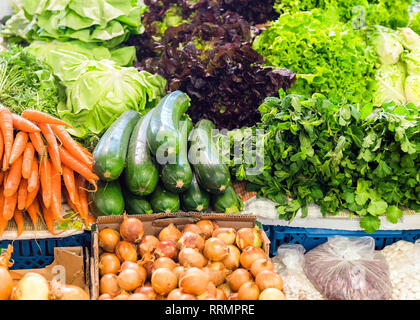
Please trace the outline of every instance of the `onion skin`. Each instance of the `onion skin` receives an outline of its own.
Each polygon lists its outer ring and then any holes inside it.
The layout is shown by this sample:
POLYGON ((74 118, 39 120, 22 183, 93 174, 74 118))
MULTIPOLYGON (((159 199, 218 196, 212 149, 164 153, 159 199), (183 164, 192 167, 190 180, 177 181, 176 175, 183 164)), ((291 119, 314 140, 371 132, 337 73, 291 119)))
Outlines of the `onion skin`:
POLYGON ((253 227, 255 228, 241 228, 241 229, 237 231, 236 240, 236 245, 242 250, 249 246, 257 247, 261 247, 262 245, 262 239, 260 235, 259 231, 257 227, 253 227))
POLYGON ((159 243, 159 239, 156 237, 152 235, 145 235, 138 246, 140 254, 142 257, 149 253, 149 255, 153 254, 159 243))
POLYGON ((176 226, 172 223, 166 227, 161 230, 158 236, 159 240, 161 241, 170 240, 176 242, 181 238, 182 234, 176 226))
POLYGON ((36 273, 30 272, 25 274, 23 278, 19 281, 16 287, 15 296, 15 300, 49 300, 49 285, 47 280, 42 276, 36 273))
POLYGON ((79 287, 74 285, 64 285, 55 290, 58 292, 53 294, 58 296, 53 300, 90 300, 90 298, 86 291, 79 287))
POLYGON ((238 291, 238 299, 241 300, 257 300, 259 299, 260 291, 258 287, 255 283, 250 281, 243 284, 238 291))
POLYGON ((181 237, 178 241, 178 247, 179 249, 188 248, 192 248, 201 251, 203 250, 205 241, 201 236, 193 232, 188 231, 184 233, 183 233, 181 237))
POLYGON ((202 255, 198 250, 190 248, 185 248, 180 251, 180 252, 178 257, 180 265, 187 268, 194 267, 199 268, 203 268, 208 262, 207 258, 202 255))
POLYGON ((145 268, 147 276, 146 279, 151 279, 152 274, 155 269, 154 268, 154 262, 150 260, 149 261, 143 262, 142 265, 145 268))
POLYGON ((178 280, 179 281, 185 273, 186 272, 186 268, 183 266, 179 265, 177 266, 172 270, 175 274, 177 276, 178 280))
POLYGON ((239 300, 238 297, 238 293, 232 293, 228 298, 228 300, 239 300))
POLYGON ((103 294, 99 296, 97 300, 112 300, 112 297, 108 294, 103 294))
POLYGON ((172 271, 177 265, 173 260, 167 257, 161 257, 157 259, 156 259, 153 264, 154 270, 161 268, 167 268, 171 270, 172 271))
POLYGON ((127 300, 129 299, 129 295, 123 294, 121 294, 117 296, 112 299, 113 300, 127 300))
POLYGON ((256 260, 261 259, 266 259, 267 257, 263 249, 257 247, 249 246, 242 251, 240 258, 240 263, 244 268, 249 269, 250 269, 252 265, 256 260))
POLYGON ((259 300, 286 300, 286 298, 283 292, 282 291, 275 288, 267 288, 260 293, 259 300))
POLYGON ((217 288, 216 293, 216 299, 219 300, 227 300, 227 297, 225 293, 222 289, 217 288))
POLYGON ((226 297, 229 297, 231 295, 232 291, 232 290, 229 285, 226 282, 222 284, 217 287, 217 289, 219 289, 223 291, 226 297))
POLYGON ((193 295, 183 292, 182 289, 177 288, 177 289, 172 290, 168 295, 166 300, 197 300, 197 298, 193 295))
POLYGON ((108 254, 101 257, 99 264, 100 275, 102 276, 102 275, 111 273, 113 274, 117 274, 120 268, 121 264, 119 258, 114 254, 108 254))
POLYGON ((177 243, 171 240, 163 240, 165 241, 160 241, 155 251, 155 255, 158 257, 167 257, 172 259, 176 259, 178 252, 177 243))
MULTIPOLYGON (((125 261, 121 266, 120 271, 120 273, 127 269, 132 269, 136 271, 138 273, 141 280, 141 284, 143 284, 147 277, 147 270, 141 265, 140 264, 129 261, 125 261)), ((125 290, 127 289, 122 288, 125 290)))
POLYGON ((272 259, 267 258, 265 259, 259 259, 255 260, 251 266, 250 270, 253 276, 256 277, 258 273, 259 273, 264 270, 267 270, 274 271, 274 266, 271 260, 272 259))
POLYGON ((156 300, 157 296, 156 292, 154 291, 153 287, 149 286, 144 286, 136 289, 134 293, 138 293, 145 294, 148 298, 148 300, 156 300))
POLYGON ((121 289, 118 284, 118 277, 114 274, 106 274, 100 278, 100 293, 103 294, 109 294, 112 298, 120 294, 121 293, 121 289))
POLYGON ((208 285, 210 281, 209 276, 205 272, 198 268, 193 267, 193 268, 188 269, 184 275, 179 282, 179 286, 184 292, 195 295, 200 295, 204 293, 208 289, 208 285))
POLYGON ((204 235, 203 236, 204 239, 206 239, 210 238, 213 232, 217 227, 217 224, 216 224, 209 220, 201 220, 196 223, 196 224, 202 231, 204 235))
POLYGON ((221 261, 226 258, 229 252, 228 245, 218 238, 208 238, 205 243, 203 252, 204 256, 210 260, 215 261, 221 261))
POLYGON ((120 241, 120 234, 116 231, 112 229, 108 228, 106 228, 101 231, 100 231, 98 236, 99 246, 100 247, 104 250, 111 253, 115 251, 116 244, 117 245, 120 241))
POLYGON ((228 245, 231 245, 235 243, 236 237, 236 230, 232 228, 217 228, 217 229, 213 231, 212 236, 220 239, 228 245))
POLYGON ((166 268, 161 268, 156 270, 155 270, 152 275, 151 280, 152 286, 155 292, 159 293, 157 294, 165 295, 172 291, 172 290, 176 288, 178 281, 178 280, 176 276, 170 269, 166 268), (167 281, 163 281, 164 278, 167 281))
POLYGON ((281 276, 275 272, 268 270, 263 270, 256 276, 255 281, 261 291, 263 291, 268 288, 275 288, 281 291, 283 288, 283 280, 281 276))
POLYGON ((13 287, 13 280, 9 272, 6 268, 2 267, 0 267, 0 300, 9 300, 10 297, 12 293, 13 287))
POLYGON ((127 261, 136 262, 138 258, 137 251, 136 247, 131 243, 126 241, 121 241, 117 244, 115 252, 117 256, 121 262, 127 261))
POLYGON ((203 238, 203 240, 205 235, 204 233, 200 227, 195 224, 186 224, 182 232, 183 234, 187 232, 192 232, 197 234, 203 238))
POLYGON ((203 271, 207 273, 209 276, 211 281, 217 286, 221 285, 225 280, 228 273, 228 271, 225 266, 222 262, 212 262, 207 265, 207 266, 203 268, 203 271))
POLYGON ((144 277, 143 279, 141 275, 136 269, 131 268, 127 268, 122 271, 118 276, 118 286, 122 289, 128 291, 133 291, 139 287, 141 286, 144 281, 144 277))
POLYGON ((139 219, 131 217, 128 217, 125 213, 124 215, 123 222, 121 223, 120 228, 120 234, 122 238, 126 241, 136 243, 140 242, 144 234, 144 231, 143 224, 139 219))
POLYGON ((228 284, 231 288, 234 291, 238 291, 243 284, 250 281, 254 281, 251 275, 248 271, 248 270, 242 268, 238 268, 229 275, 228 275, 226 279, 228 284))
POLYGON ((234 270, 238 268, 240 264, 240 257, 241 253, 239 249, 236 246, 232 245, 228 245, 228 254, 226 258, 222 260, 223 264, 225 265, 227 269, 232 270, 234 270))
POLYGON ((149 300, 147 295, 142 293, 135 293, 131 295, 130 295, 127 300, 149 300))

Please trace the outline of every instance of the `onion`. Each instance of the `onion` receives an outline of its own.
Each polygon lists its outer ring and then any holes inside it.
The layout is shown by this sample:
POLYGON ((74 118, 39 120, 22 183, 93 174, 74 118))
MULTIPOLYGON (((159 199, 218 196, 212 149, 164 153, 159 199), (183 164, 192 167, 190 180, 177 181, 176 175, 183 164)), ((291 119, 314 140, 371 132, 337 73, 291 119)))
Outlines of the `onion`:
POLYGON ((247 247, 249 246, 260 247, 262 246, 262 240, 259 231, 257 227, 253 227, 255 228, 243 228, 237 231, 236 239, 236 243, 238 247, 242 250, 247 247))
POLYGON ((243 284, 238 291, 238 299, 241 300, 258 300, 260 293, 260 291, 257 285, 252 281, 243 284))
POLYGON ((179 281, 185 273, 186 272, 186 268, 183 266, 179 265, 177 266, 172 270, 177 277, 179 281))
POLYGON ((197 234, 203 238, 204 238, 205 234, 204 233, 201 229, 200 227, 195 224, 186 224, 183 230, 183 234, 187 232, 192 232, 197 234))
POLYGON ((16 300, 49 300, 49 285, 47 280, 41 275, 33 272, 29 272, 24 275, 22 279, 18 283, 14 294, 16 300))
POLYGON ((116 231, 112 229, 108 228, 106 228, 99 232, 98 241, 99 239, 99 246, 104 250, 108 252, 114 252, 116 246, 120 240, 120 234, 116 231))
POLYGON ((103 294, 99 296, 98 299, 99 300, 112 300, 112 297, 108 294, 103 294))
POLYGON ((127 268, 125 269, 119 273, 118 278, 118 284, 121 289, 128 291, 132 291, 141 286, 144 281, 144 277, 143 279, 141 275, 136 269, 131 268, 127 268))
POLYGON ((228 245, 231 245, 235 243, 236 237, 236 230, 232 228, 218 228, 212 232, 212 237, 216 237, 220 239, 228 245))
POLYGON ((228 300, 239 300, 238 297, 238 293, 232 293, 228 298, 228 300))
POLYGON ((127 214, 124 214, 123 222, 121 223, 120 228, 120 233, 122 238, 126 241, 135 243, 140 242, 144 234, 144 231, 143 224, 139 219, 131 217, 128 217, 127 214))
POLYGON ((154 261, 154 268, 155 270, 161 268, 167 268, 171 270, 173 270, 177 265, 173 260, 167 257, 160 257, 154 261))
POLYGON ((188 231, 184 233, 183 233, 181 237, 178 241, 178 246, 180 249, 187 248, 191 248, 196 249, 200 251, 204 248, 204 244, 205 240, 199 235, 193 232, 188 231))
POLYGON ((156 237, 152 235, 148 235, 144 236, 139 245, 139 250, 140 254, 142 257, 146 255, 147 254, 152 254, 155 250, 156 249, 158 244, 159 244, 159 239, 156 237))
POLYGON ((233 270, 239 267, 240 261, 240 257, 241 253, 239 249, 236 246, 232 245, 228 245, 228 254, 226 258, 222 260, 223 264, 225 265, 227 269, 232 270, 233 270))
POLYGON ((229 275, 226 277, 227 282, 233 291, 238 291, 241 286, 245 283, 253 280, 251 275, 247 270, 242 268, 238 268, 229 275))
POLYGON ((168 294, 167 299, 168 300, 197 300, 197 298, 193 295, 183 292, 182 289, 178 288, 173 290, 168 294))
POLYGON ((286 298, 282 291, 275 288, 268 288, 264 290, 260 293, 259 300, 286 300, 286 298))
POLYGON ((207 260, 198 250, 190 248, 185 248, 180 251, 178 258, 181 265, 188 268, 191 267, 195 267, 200 268, 204 267, 207 263, 208 262, 207 260))
POLYGON ((13 280, 9 272, 6 268, 2 267, 0 267, 0 300, 8 300, 11 295, 13 287, 13 280))
POLYGON ((227 283, 224 283, 220 285, 216 288, 222 290, 227 298, 228 297, 231 295, 232 291, 230 287, 227 283))
POLYGON ((250 270, 254 277, 256 277, 257 274, 264 270, 267 270, 274 271, 274 266, 270 259, 268 258, 264 258, 262 259, 258 259, 253 262, 251 266, 250 270))
POLYGON ((145 278, 150 279, 152 275, 152 274, 155 269, 154 268, 154 262, 150 260, 149 261, 143 262, 142 266, 145 268, 147 275, 147 277, 145 278))
POLYGON ((273 271, 268 270, 264 270, 257 274, 255 281, 261 291, 263 291, 268 288, 275 288, 279 290, 283 290, 283 280, 281 276, 275 272, 273 271))
POLYGON ((146 270, 143 266, 138 263, 133 262, 129 261, 124 261, 121 266, 120 271, 121 272, 127 269, 132 269, 138 272, 140 276, 143 280, 143 283, 145 280, 147 275, 147 271, 146 270))
POLYGON ((135 293, 131 295, 130 295, 127 300, 149 300, 148 296, 146 294, 142 293, 135 293))
POLYGON ((155 270, 152 275, 151 281, 153 289, 158 293, 163 295, 167 294, 177 287, 178 280, 176 276, 170 269, 166 268, 161 268, 156 270, 155 270))
POLYGON ((179 287, 183 289, 184 292, 196 295, 200 295, 204 293, 208 289, 208 285, 210 281, 209 276, 202 270, 195 267, 191 267, 193 268, 188 269, 184 275, 179 282, 179 287))
POLYGON ((211 293, 207 291, 202 294, 198 296, 197 297, 198 300, 217 300, 215 295, 211 294, 211 293))
POLYGON ((267 257, 263 249, 257 247, 247 246, 242 252, 240 258, 240 262, 243 267, 247 269, 250 269, 253 263, 254 262, 259 259, 266 259, 267 257))
POLYGON ((212 262, 207 265, 203 270, 204 271, 209 275, 211 281, 217 286, 223 283, 225 280, 228 271, 225 266, 222 262, 212 262))
POLYGON ((210 238, 206 240, 203 252, 205 256, 206 257, 210 260, 215 261, 221 261, 227 257, 229 250, 227 244, 218 238, 210 238))
POLYGON ((176 259, 178 252, 177 243, 171 240, 163 240, 165 241, 160 241, 155 251, 155 254, 159 257, 167 257, 172 259, 176 259))
POLYGON ((101 257, 99 264, 100 275, 109 274, 117 274, 120 268, 120 261, 116 255, 114 254, 108 254, 101 257))
POLYGON ((100 278, 100 293, 103 294, 109 294, 112 298, 120 294, 121 290, 118 284, 118 277, 114 274, 106 274, 100 278))
POLYGON ((213 232, 217 227, 217 224, 216 224, 209 220, 201 220, 196 223, 196 224, 202 231, 204 235, 203 236, 204 239, 206 239, 210 238, 213 232))
POLYGON ((156 300, 157 295, 153 288, 154 287, 148 286, 144 286, 136 289, 134 293, 140 293, 145 294, 148 298, 148 300, 156 300))
POLYGON ((172 222, 171 224, 161 230, 158 236, 159 240, 161 241, 170 240, 176 242, 179 240, 182 235, 182 234, 172 222))
POLYGON ((222 289, 217 288, 216 291, 216 299, 219 300, 227 300, 227 297, 225 293, 222 289))
POLYGON ((51 296, 54 296, 54 300, 90 300, 90 298, 86 291, 79 287, 80 286, 70 285, 62 285, 55 289, 51 296))
POLYGON ((138 258, 136 247, 131 243, 126 241, 121 241, 117 244, 115 252, 117 256, 121 262, 127 261, 136 262, 138 258))
POLYGON ((112 299, 113 300, 127 300, 129 299, 129 295, 125 294, 121 294, 117 296, 112 299))

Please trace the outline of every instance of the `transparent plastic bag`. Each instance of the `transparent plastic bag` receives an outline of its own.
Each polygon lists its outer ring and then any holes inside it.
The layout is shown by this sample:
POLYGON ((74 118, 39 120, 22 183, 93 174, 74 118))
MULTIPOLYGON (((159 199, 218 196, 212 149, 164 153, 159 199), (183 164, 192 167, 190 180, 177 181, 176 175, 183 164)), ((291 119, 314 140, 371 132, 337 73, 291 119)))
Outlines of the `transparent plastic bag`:
POLYGON ((385 258, 380 252, 376 252, 374 239, 370 237, 352 238, 339 236, 335 236, 328 239, 326 243, 322 244, 308 252, 305 256, 304 263, 304 270, 308 278, 314 285, 327 299, 334 300, 386 300, 390 299, 392 289, 388 264, 385 258))
POLYGON ((306 276, 303 270, 304 256, 305 250, 303 246, 299 244, 282 244, 277 251, 277 255, 272 259, 275 269, 275 271, 281 275, 283 279, 285 295, 288 300, 323 300, 322 295, 315 288, 306 276))

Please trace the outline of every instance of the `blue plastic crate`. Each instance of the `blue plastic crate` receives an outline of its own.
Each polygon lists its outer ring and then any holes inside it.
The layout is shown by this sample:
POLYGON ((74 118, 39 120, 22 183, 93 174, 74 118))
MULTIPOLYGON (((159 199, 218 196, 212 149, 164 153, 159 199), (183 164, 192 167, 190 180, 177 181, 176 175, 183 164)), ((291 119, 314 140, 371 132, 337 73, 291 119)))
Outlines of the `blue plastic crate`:
POLYGON ((56 238, 21 240, 6 240, 0 241, 0 249, 6 249, 10 243, 13 245, 13 251, 12 258, 14 261, 14 266, 10 269, 30 269, 43 268, 52 263, 54 259, 54 247, 75 247, 79 246, 90 249, 91 233, 86 230, 84 233, 66 237, 56 238))
POLYGON ((420 230, 382 230, 371 233, 367 233, 363 231, 352 231, 316 228, 301 228, 278 226, 271 226, 270 234, 269 238, 271 242, 270 247, 270 254, 273 256, 277 254, 277 248, 281 245, 286 243, 291 244, 300 244, 304 246, 307 251, 327 241, 328 238, 336 235, 350 237, 358 237, 369 236, 375 238, 375 249, 380 250, 387 246, 401 240, 413 242, 420 238, 420 230))

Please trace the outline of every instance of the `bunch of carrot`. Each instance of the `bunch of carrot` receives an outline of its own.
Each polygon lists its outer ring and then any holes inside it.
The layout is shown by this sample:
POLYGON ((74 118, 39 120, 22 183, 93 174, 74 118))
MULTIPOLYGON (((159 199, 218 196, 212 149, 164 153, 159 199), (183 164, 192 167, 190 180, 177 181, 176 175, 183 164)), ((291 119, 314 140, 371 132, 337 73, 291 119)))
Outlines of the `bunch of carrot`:
POLYGON ((42 112, 33 110, 25 110, 20 116, 12 113, 6 108, 0 106, 0 214, 0 235, 4 232, 9 220, 14 218, 18 229, 18 237, 23 232, 24 224, 23 214, 27 212, 36 230, 38 216, 44 221, 49 232, 55 235, 59 233, 55 231, 54 221, 66 221, 62 215, 62 194, 69 205, 83 220, 87 226, 93 217, 89 216, 87 191, 88 183, 92 184, 96 191, 96 182, 99 178, 92 172, 93 159, 88 150, 73 140, 65 127, 72 127, 63 121, 42 112))

